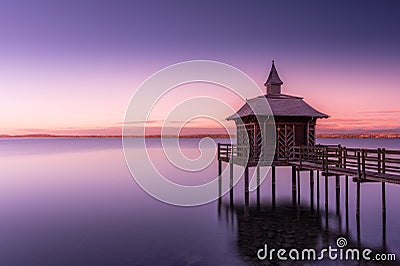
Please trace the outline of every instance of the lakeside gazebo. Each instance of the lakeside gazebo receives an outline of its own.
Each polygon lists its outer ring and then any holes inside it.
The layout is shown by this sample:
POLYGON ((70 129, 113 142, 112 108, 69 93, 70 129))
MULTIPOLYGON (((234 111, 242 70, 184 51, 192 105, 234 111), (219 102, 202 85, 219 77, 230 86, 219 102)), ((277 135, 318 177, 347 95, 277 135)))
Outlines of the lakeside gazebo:
POLYGON ((348 188, 349 177, 353 177, 353 181, 357 182, 356 205, 356 216, 358 228, 360 220, 361 190, 361 183, 376 182, 381 182, 383 235, 385 235, 386 211, 386 194, 385 183, 400 184, 400 151, 382 148, 372 149, 365 148, 347 147, 339 145, 315 145, 315 133, 317 120, 321 118, 328 118, 328 115, 318 111, 305 102, 302 97, 293 96, 281 93, 283 83, 279 76, 273 60, 272 66, 265 85, 266 89, 266 94, 248 100, 235 114, 231 115, 226 119, 235 121, 237 134, 237 144, 218 143, 218 152, 219 197, 221 201, 222 191, 222 162, 229 162, 229 177, 230 203, 233 207, 233 164, 244 166, 244 213, 247 218, 249 214, 249 167, 256 167, 257 206, 260 206, 260 166, 271 166, 271 181, 272 205, 275 206, 275 194, 276 174, 275 167, 280 166, 290 166, 292 170, 292 201, 294 205, 300 202, 300 171, 310 171, 310 201, 313 207, 314 189, 314 171, 317 171, 317 205, 319 204, 320 172, 325 179, 325 210, 328 210, 328 178, 333 176, 336 180, 336 205, 340 206, 340 176, 344 176, 346 180, 346 199, 349 195, 348 188))
POLYGON ((300 97, 283 94, 281 87, 283 83, 279 76, 275 66, 274 61, 272 61, 272 66, 266 82, 265 81, 266 94, 247 100, 245 104, 234 114, 228 117, 227 120, 232 120, 236 122, 237 136, 237 153, 240 158, 243 147, 248 147, 249 158, 248 162, 249 166, 256 165, 258 161, 262 161, 266 156, 271 145, 266 145, 267 127, 267 123, 275 123, 276 132, 274 165, 285 165, 285 161, 294 155, 294 147, 303 145, 308 146, 315 146, 315 127, 318 118, 329 118, 326 114, 319 112, 308 104, 300 97), (272 110, 273 119, 271 119, 271 112, 272 110), (267 100, 269 107, 265 104, 267 100))

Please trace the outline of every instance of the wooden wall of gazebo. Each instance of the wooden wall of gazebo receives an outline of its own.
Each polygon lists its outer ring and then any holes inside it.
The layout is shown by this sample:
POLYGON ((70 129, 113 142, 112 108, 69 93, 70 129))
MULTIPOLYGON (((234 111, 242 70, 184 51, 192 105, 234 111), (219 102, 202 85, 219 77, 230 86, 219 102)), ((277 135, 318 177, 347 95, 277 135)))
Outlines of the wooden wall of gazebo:
MULTIPOLYGON (((311 146, 315 145, 315 131, 316 119, 312 119, 303 117, 275 117, 274 119, 276 131, 275 154, 274 160, 280 160, 294 157, 294 147, 302 145, 311 146)), ((237 141, 238 157, 246 157, 247 152, 249 152, 249 161, 254 162, 265 159, 268 153, 273 149, 273 145, 269 145, 265 142, 267 141, 265 125, 268 123, 272 123, 274 121, 267 117, 261 116, 257 117, 253 115, 236 121, 237 135, 237 141)))

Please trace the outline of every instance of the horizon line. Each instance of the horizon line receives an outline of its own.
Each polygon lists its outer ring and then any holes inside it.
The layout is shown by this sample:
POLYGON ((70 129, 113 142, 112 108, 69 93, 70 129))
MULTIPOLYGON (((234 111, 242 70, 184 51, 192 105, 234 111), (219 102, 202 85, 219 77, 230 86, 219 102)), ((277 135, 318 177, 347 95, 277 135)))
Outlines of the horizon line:
MULTIPOLYGON (((123 136, 119 134, 88 134, 84 135, 64 134, 0 134, 0 139, 9 138, 123 138, 123 136)), ((395 139, 400 138, 400 133, 369 133, 327 133, 317 134, 315 138, 383 138, 391 138, 395 139)), ((133 138, 196 138, 203 138, 207 137, 214 138, 228 138, 232 137, 228 134, 195 134, 173 135, 168 135, 155 134, 151 135, 130 135, 124 137, 133 138)))

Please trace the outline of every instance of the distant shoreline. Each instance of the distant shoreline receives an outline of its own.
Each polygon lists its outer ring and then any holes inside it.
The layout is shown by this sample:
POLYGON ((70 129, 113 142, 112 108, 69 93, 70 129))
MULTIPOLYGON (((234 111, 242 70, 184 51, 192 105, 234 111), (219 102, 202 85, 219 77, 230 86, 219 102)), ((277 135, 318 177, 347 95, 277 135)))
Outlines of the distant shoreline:
MULTIPOLYGON (((122 138, 122 135, 64 135, 42 134, 30 134, 16 135, 12 135, 2 134, 4 135, 0 135, 0 139, 3 138, 122 138)), ((169 135, 162 136, 164 138, 203 138, 207 137, 212 138, 229 138, 230 136, 226 134, 195 134, 191 135, 185 135, 181 136, 169 135)), ((161 135, 136 136, 135 136, 131 136, 127 136, 125 137, 134 138, 161 138, 161 136, 161 135)))
MULTIPOLYGON (((114 138, 122 138, 122 135, 67 135, 45 134, 27 134, 15 135, 1 134, 0 139, 5 138, 76 138, 105 138, 109 139, 114 138)), ((400 133, 396 134, 395 133, 387 134, 368 134, 345 134, 344 135, 338 134, 325 134, 317 135, 317 138, 322 139, 332 138, 347 139, 400 139, 400 133)), ((230 136, 226 134, 195 134, 191 135, 184 135, 180 136, 172 135, 166 135, 162 138, 181 138, 185 139, 202 138, 207 138, 205 137, 214 138, 230 138, 230 136)), ((161 138, 161 135, 150 135, 146 136, 126 136, 132 138, 161 138)))

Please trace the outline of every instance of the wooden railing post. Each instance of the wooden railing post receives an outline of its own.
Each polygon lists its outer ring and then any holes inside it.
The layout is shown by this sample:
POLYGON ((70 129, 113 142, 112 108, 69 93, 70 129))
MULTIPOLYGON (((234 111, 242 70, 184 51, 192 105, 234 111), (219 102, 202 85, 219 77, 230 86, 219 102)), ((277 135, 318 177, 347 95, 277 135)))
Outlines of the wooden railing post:
POLYGON ((328 177, 329 160, 329 156, 328 149, 329 148, 325 147, 325 161, 326 159, 325 166, 325 172, 328 177))
POLYGON ((347 166, 347 148, 345 147, 343 147, 343 165, 345 169, 347 166))
POLYGON ((218 160, 222 159, 220 158, 221 154, 220 153, 221 147, 221 143, 218 143, 218 150, 217 148, 218 152, 218 160))
POLYGON ((381 173, 381 150, 382 149, 378 148, 377 153, 377 163, 378 173, 381 173))
POLYGON ((381 167, 382 170, 381 170, 384 175, 386 171, 386 150, 383 148, 381 151, 381 156, 382 160, 381 167))
POLYGON ((367 155, 365 150, 363 148, 362 153, 362 169, 363 177, 365 180, 366 176, 366 155, 367 155))

